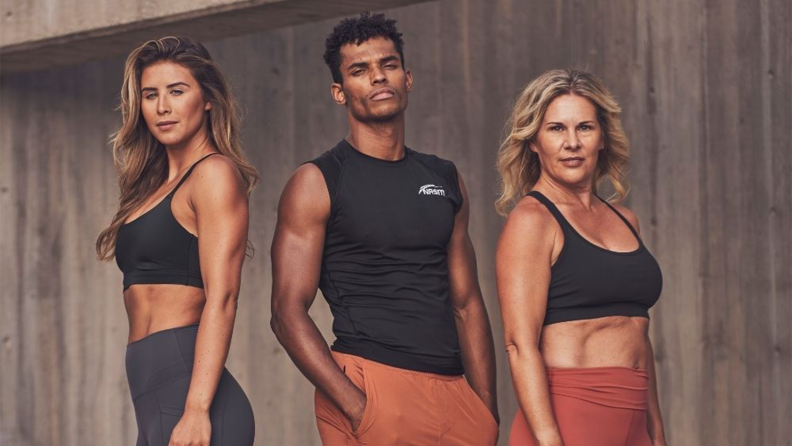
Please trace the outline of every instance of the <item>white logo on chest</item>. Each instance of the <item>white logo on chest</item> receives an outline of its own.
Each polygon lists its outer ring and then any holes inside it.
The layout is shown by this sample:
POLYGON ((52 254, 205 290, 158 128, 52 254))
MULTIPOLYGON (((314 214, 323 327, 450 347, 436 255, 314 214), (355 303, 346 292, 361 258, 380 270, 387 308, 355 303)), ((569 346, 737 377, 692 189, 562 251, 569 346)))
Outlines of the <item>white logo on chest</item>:
POLYGON ((445 191, 442 186, 431 184, 427 184, 420 187, 419 191, 419 195, 429 195, 446 196, 445 191))

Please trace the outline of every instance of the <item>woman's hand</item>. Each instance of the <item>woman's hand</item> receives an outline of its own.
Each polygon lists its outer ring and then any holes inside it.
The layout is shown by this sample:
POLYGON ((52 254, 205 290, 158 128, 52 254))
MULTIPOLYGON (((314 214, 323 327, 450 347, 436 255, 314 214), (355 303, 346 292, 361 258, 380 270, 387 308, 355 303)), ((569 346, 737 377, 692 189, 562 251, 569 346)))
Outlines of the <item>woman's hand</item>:
POLYGON ((209 446, 211 437, 211 424, 208 411, 189 410, 185 410, 184 414, 173 430, 169 441, 168 446, 209 446))

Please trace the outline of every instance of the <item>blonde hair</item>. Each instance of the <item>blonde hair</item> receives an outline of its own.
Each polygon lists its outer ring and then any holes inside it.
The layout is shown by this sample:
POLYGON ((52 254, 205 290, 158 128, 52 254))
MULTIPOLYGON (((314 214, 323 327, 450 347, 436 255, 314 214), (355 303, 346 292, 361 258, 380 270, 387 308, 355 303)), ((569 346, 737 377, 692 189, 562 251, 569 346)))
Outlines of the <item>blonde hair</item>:
POLYGON ((589 99, 596 108, 598 121, 603 130, 605 150, 600 151, 593 179, 593 187, 595 191, 607 177, 616 193, 610 198, 617 202, 626 197, 629 187, 625 176, 629 158, 629 142, 623 130, 620 119, 621 108, 610 93, 596 77, 585 71, 571 69, 546 71, 526 86, 518 98, 506 127, 508 133, 499 150, 497 160, 497 168, 500 174, 500 195, 495 204, 498 214, 505 215, 526 194, 534 187, 541 174, 541 167, 538 155, 530 149, 530 144, 535 141, 546 111, 551 102, 559 96, 573 94, 589 99))
POLYGON ((154 63, 166 61, 181 65, 188 69, 199 84, 204 100, 211 103, 212 109, 207 111, 210 130, 209 136, 217 151, 232 160, 237 166, 249 194, 258 182, 258 173, 245 157, 239 139, 240 118, 237 103, 219 67, 213 60, 204 46, 188 38, 166 37, 156 40, 150 40, 131 52, 126 61, 119 108, 122 114, 122 126, 112 137, 114 163, 118 176, 118 184, 120 189, 119 208, 108 227, 101 232, 96 243, 96 251, 100 260, 109 260, 115 255, 115 244, 119 229, 130 215, 144 203, 167 180, 168 162, 164 146, 150 133, 141 114, 141 78, 143 70, 154 63))

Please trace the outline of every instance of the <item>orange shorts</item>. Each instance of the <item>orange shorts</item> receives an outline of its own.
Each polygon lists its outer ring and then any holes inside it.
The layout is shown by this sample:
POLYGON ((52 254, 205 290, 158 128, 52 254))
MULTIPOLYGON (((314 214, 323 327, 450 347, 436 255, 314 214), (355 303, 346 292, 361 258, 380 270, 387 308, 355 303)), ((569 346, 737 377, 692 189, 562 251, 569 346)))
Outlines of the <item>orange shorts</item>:
POLYGON ((488 408, 467 383, 463 376, 449 376, 414 371, 389 366, 352 355, 332 352, 333 357, 353 383, 363 390, 368 399, 360 427, 352 432, 350 420, 318 389, 315 394, 315 410, 320 437, 324 446, 355 446, 359 445, 388 446, 494 446, 497 439, 498 426, 488 408))
MULTIPOLYGON (((565 446, 650 446, 646 416, 648 377, 646 370, 621 367, 598 367, 592 368, 546 369, 553 412, 565 446)), ((521 411, 517 411, 510 435, 509 446, 536 446, 537 444, 521 411)))

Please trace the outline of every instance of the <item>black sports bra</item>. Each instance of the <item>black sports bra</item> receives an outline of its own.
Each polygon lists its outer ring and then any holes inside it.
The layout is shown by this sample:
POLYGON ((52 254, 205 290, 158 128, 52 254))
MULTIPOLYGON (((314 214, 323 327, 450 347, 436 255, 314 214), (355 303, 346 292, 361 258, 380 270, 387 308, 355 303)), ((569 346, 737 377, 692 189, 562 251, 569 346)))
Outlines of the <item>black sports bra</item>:
POLYGON ((123 274, 123 284, 124 290, 135 284, 179 284, 203 288, 198 249, 198 239, 184 228, 174 217, 171 208, 171 202, 175 193, 193 171, 197 164, 216 153, 216 151, 200 159, 191 166, 172 190, 154 207, 134 220, 121 226, 117 235, 115 251, 116 262, 123 274))
POLYGON ((646 248, 632 225, 611 205, 600 198, 629 228, 639 242, 639 247, 633 252, 617 252, 608 250, 590 242, 577 232, 553 203, 538 191, 533 191, 528 194, 546 206, 556 219, 563 230, 564 244, 558 257, 551 269, 551 279, 544 325, 568 321, 590 319, 609 316, 636 316, 649 318, 648 311, 657 301, 662 291, 662 274, 658 263, 646 248))

